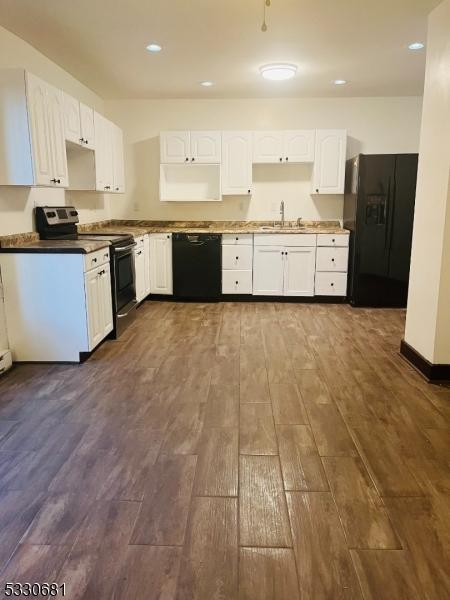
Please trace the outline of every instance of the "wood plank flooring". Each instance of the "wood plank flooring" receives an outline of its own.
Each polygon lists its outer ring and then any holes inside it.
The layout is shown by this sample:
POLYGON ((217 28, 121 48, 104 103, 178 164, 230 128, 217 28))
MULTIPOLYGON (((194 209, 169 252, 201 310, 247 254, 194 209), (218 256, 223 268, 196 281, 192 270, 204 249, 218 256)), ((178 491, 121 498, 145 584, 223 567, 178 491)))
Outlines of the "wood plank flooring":
POLYGON ((139 308, 136 322, 119 341, 106 341, 84 365, 20 365, 0 380, 0 597, 5 581, 66 583, 66 598, 79 600, 442 600, 450 597, 450 386, 427 385, 397 353, 404 328, 404 310, 353 309, 346 305, 286 303, 196 303, 146 302, 139 308))

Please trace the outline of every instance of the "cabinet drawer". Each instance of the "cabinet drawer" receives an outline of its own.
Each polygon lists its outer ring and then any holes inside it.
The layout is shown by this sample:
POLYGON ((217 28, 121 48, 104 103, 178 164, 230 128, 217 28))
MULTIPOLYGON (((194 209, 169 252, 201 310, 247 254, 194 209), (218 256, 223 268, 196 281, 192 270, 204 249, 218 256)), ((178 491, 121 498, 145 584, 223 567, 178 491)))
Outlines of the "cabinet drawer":
POLYGON ((252 294, 252 270, 224 270, 222 273, 222 294, 252 294))
POLYGON ((316 234, 300 234, 279 233, 275 234, 254 234, 254 242, 255 246, 272 246, 295 247, 311 247, 316 246, 316 234))
POLYGON ((349 234, 317 234, 317 246, 342 247, 348 247, 349 243, 349 234))
POLYGON ((253 234, 249 234, 222 234, 222 245, 253 245, 253 234))
POLYGON ((238 246, 224 245, 222 248, 222 269, 227 270, 252 270, 253 249, 252 246, 238 246))
POLYGON ((109 248, 106 247, 102 249, 88 254, 84 256, 85 271, 89 271, 89 270, 100 266, 104 264, 109 262, 110 256, 109 248))
POLYGON ((348 248, 339 247, 335 248, 331 247, 317 247, 316 266, 316 271, 343 272, 347 272, 348 266, 348 248))
POLYGON ((347 280, 347 273, 337 273, 317 272, 315 280, 315 295, 332 296, 346 296, 347 280))

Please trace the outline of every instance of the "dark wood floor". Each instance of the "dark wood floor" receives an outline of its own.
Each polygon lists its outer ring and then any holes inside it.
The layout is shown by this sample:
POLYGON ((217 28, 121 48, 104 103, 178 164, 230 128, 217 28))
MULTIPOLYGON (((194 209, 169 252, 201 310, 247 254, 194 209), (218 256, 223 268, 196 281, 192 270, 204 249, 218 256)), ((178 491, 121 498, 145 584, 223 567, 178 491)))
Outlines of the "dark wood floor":
POLYGON ((147 302, 139 309, 138 320, 121 341, 108 341, 82 366, 22 365, 0 380, 0 589, 6 581, 65 582, 69 599, 172 600, 350 600, 443 600, 450 597, 450 389, 427 385, 397 354, 404 324, 404 311, 352 309, 345 305, 252 303, 186 304, 147 302))

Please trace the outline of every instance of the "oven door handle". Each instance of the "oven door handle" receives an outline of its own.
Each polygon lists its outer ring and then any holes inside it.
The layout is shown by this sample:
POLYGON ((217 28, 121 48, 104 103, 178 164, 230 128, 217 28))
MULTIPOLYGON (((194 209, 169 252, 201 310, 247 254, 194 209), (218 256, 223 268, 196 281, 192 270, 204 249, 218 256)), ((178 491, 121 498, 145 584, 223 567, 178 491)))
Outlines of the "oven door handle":
POLYGON ((136 242, 133 242, 132 244, 125 246, 120 247, 116 247, 114 248, 115 252, 119 252, 128 250, 132 248, 137 245, 136 242))

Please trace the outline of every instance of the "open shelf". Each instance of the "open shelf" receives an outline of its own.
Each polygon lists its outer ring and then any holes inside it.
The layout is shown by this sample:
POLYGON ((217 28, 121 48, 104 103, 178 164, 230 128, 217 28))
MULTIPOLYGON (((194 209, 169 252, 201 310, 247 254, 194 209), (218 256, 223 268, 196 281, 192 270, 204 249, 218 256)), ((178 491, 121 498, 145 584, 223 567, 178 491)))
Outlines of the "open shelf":
POLYGON ((221 201, 221 172, 219 164, 160 164, 160 201, 221 201))

